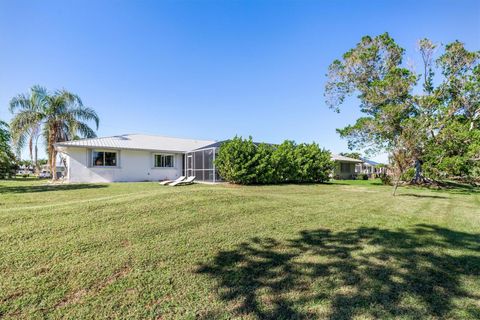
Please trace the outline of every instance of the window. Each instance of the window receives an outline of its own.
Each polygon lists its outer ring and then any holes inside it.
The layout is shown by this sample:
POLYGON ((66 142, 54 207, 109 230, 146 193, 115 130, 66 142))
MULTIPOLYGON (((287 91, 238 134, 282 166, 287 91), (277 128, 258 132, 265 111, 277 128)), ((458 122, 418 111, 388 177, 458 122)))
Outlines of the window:
POLYGON ((174 167, 174 156, 172 155, 171 155, 158 154, 154 155, 154 167, 159 168, 169 168, 174 167))
POLYGON ((93 166, 108 167, 113 167, 117 166, 117 152, 107 151, 98 151, 94 150, 92 153, 93 157, 93 166))

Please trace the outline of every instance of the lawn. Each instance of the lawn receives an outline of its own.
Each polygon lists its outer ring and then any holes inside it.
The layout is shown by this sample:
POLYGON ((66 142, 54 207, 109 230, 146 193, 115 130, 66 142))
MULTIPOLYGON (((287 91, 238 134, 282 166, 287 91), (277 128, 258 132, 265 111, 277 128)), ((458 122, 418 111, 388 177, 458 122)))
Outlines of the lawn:
POLYGON ((169 319, 296 319, 309 318, 350 319, 480 319, 480 191, 461 187, 448 191, 433 191, 401 187, 396 198, 390 196, 391 188, 364 181, 315 185, 254 186, 200 185, 171 188, 152 183, 89 184, 46 186, 44 181, 7 181, 0 184, 0 318, 146 318, 169 319))

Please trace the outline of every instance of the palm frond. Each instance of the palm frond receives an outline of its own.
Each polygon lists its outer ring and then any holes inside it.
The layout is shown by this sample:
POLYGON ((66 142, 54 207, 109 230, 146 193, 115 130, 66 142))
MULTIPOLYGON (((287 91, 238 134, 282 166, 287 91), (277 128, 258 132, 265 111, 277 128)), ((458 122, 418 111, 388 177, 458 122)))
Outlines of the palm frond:
POLYGON ((19 132, 21 133, 16 133, 11 135, 12 142, 16 152, 19 153, 20 153, 22 149, 26 146, 26 144, 28 137, 28 133, 24 132, 19 132))
POLYGON ((99 118, 97 113, 92 108, 80 106, 79 107, 71 109, 70 111, 74 116, 76 118, 80 120, 90 121, 94 121, 95 122, 96 128, 98 131, 99 123, 99 118))
POLYGON ((63 101, 61 102, 65 105, 72 106, 72 105, 83 106, 82 100, 81 100, 79 96, 64 89, 60 90, 56 90, 54 96, 58 97, 58 101, 63 101))
POLYGON ((97 137, 97 136, 94 130, 88 126, 89 125, 83 122, 78 122, 74 125, 76 126, 76 130, 82 138, 93 138, 97 137))
POLYGON ((8 130, 9 126, 5 121, 1 120, 0 121, 0 130, 8 130))
POLYGON ((9 103, 9 111, 12 113, 19 109, 31 109, 30 99, 29 95, 25 94, 19 94, 11 99, 9 103))

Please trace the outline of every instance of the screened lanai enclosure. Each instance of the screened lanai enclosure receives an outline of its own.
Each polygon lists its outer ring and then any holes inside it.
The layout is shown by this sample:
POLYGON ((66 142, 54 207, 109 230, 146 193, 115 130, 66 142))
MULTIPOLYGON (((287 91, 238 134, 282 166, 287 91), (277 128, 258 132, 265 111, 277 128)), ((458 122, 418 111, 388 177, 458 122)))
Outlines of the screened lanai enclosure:
POLYGON ((184 163, 185 175, 189 177, 194 176, 196 177, 196 181, 207 182, 211 182, 213 183, 222 181, 215 167, 214 160, 219 147, 213 146, 212 147, 208 147, 186 153, 184 159, 184 163))

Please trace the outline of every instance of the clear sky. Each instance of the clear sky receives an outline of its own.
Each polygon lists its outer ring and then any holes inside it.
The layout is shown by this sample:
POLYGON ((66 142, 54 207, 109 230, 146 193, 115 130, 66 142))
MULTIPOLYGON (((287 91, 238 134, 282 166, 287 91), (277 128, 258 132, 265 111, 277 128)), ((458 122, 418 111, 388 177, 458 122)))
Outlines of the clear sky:
MULTIPOLYGON (((347 151, 347 145, 334 130, 353 122, 359 115, 356 99, 351 99, 339 115, 328 109, 323 98, 326 71, 330 63, 356 44, 363 35, 375 35, 388 31, 401 46, 407 49, 407 61, 419 61, 416 42, 425 36, 438 43, 446 43, 459 39, 471 50, 480 50, 480 1, 262 1, 42 1, 0 0, 0 119, 9 120, 8 102, 12 96, 26 91, 34 84, 43 85, 50 89, 65 88, 80 95, 84 103, 97 111, 101 119, 98 135, 104 136, 128 133, 143 133, 220 140, 230 138, 236 134, 244 136, 252 135, 255 140, 276 143, 288 138, 301 142, 315 142, 335 152, 347 151)), ((381 154, 376 160, 386 160, 381 154)))

